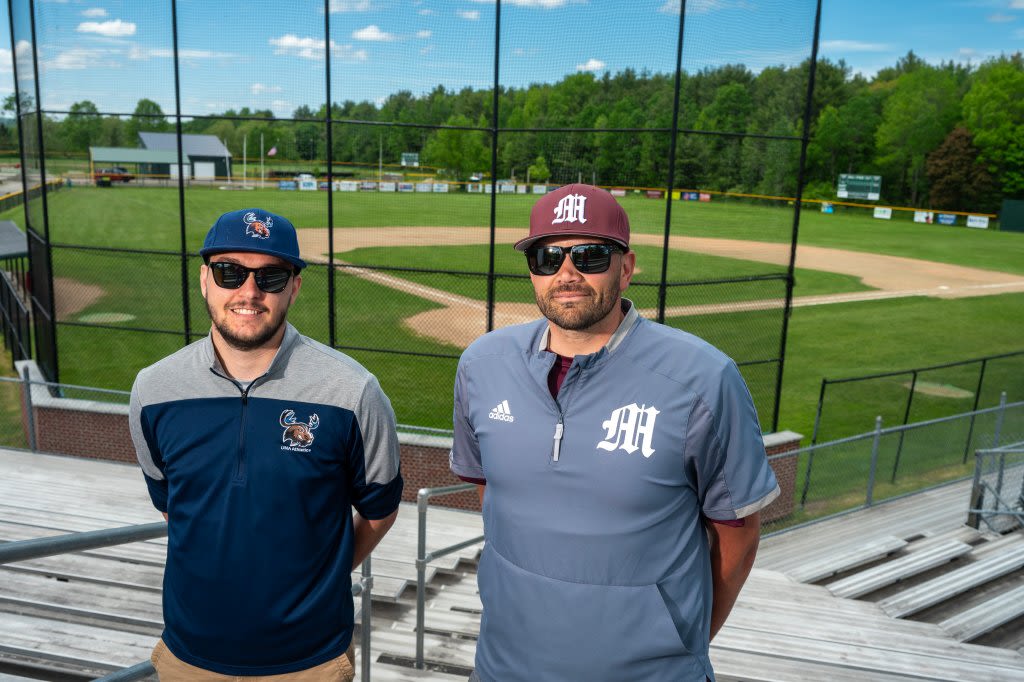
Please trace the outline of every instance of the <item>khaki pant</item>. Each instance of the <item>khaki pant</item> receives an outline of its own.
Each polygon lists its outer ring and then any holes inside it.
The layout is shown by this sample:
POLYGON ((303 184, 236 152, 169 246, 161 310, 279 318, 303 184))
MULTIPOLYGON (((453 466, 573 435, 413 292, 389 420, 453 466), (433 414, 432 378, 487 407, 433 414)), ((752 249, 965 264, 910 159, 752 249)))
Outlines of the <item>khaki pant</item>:
POLYGON ((309 669, 277 675, 253 676, 238 676, 226 675, 199 668, 180 660, 169 650, 161 638, 154 649, 150 659, 157 671, 160 682, 352 682, 354 678, 354 644, 341 656, 309 669))

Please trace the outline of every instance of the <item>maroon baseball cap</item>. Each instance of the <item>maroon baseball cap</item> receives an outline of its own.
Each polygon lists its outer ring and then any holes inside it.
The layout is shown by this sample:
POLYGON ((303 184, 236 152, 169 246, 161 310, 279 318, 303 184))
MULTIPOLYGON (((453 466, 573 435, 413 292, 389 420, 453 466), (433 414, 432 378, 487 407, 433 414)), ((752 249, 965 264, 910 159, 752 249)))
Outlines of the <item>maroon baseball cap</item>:
POLYGON ((537 241, 549 236, 579 236, 596 237, 613 241, 628 250, 630 231, 628 218, 624 210, 612 195, 603 189, 588 184, 571 184, 559 188, 541 198, 531 210, 529 235, 515 243, 514 249, 524 251, 537 241))

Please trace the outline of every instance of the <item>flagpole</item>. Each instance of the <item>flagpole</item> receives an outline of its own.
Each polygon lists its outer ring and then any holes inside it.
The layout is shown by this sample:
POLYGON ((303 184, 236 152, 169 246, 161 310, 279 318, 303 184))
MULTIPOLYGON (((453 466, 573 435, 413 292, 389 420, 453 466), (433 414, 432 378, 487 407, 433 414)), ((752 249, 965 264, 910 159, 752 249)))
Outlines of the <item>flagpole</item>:
POLYGON ((243 190, 247 185, 247 172, 246 168, 247 164, 247 134, 243 139, 243 186, 242 184, 243 190))
POLYGON ((261 189, 263 188, 265 183, 264 164, 264 136, 261 131, 260 140, 260 156, 261 178, 261 189))

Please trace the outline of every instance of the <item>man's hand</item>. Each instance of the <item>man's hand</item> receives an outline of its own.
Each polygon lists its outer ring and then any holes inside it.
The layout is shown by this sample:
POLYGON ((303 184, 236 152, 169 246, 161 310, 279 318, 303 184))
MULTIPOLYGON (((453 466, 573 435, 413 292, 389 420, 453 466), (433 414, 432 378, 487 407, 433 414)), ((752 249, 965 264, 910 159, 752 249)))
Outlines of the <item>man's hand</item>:
POLYGON ((758 512, 744 518, 744 525, 736 527, 706 522, 711 542, 710 548, 713 589, 713 600, 710 629, 710 636, 712 640, 726 620, 753 565, 759 541, 760 527, 760 517, 758 512))
POLYGON ((354 544, 353 569, 354 571, 373 550, 390 529, 396 520, 398 513, 397 508, 393 513, 384 518, 376 520, 368 520, 353 511, 354 544))

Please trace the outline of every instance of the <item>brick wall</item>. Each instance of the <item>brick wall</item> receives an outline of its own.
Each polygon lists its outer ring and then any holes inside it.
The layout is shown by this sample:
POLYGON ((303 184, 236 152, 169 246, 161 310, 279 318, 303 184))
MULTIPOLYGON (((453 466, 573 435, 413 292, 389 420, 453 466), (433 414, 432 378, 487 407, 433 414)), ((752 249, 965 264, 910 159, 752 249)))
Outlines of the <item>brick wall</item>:
POLYGON ((766 451, 770 458, 769 463, 775 474, 781 490, 780 496, 761 512, 761 523, 783 519, 792 513, 795 503, 794 499, 796 482, 797 464, 798 456, 784 456, 783 453, 795 451, 800 447, 802 435, 789 431, 785 431, 765 436, 766 451))

